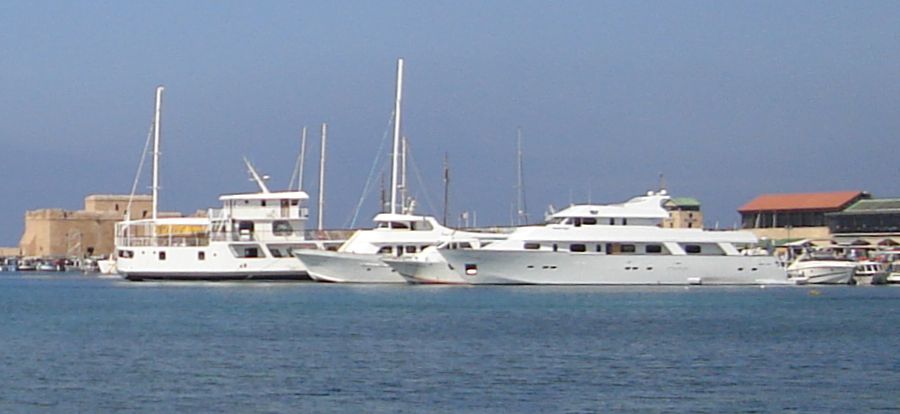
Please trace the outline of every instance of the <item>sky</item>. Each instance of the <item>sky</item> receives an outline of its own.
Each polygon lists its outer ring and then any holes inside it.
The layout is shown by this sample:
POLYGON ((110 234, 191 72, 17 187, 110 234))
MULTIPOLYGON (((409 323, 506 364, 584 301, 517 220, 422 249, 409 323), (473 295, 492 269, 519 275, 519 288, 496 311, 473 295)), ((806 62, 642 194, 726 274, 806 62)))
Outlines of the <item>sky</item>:
MULTIPOLYGON (((465 210, 481 225, 509 225, 516 196, 516 130, 521 127, 526 201, 531 221, 540 220, 550 205, 560 208, 574 202, 615 203, 658 187, 661 173, 671 194, 699 198, 708 226, 731 227, 740 220, 736 208, 762 193, 865 190, 877 197, 897 197, 900 142, 900 2, 723 1, 314 1, 21 1, 0 1, 0 50, 0 247, 18 244, 27 210, 47 208, 81 209, 86 194, 129 194, 153 117, 155 86, 164 84, 160 209, 188 213, 218 205, 219 194, 255 191, 241 160, 246 157, 269 176, 272 189, 286 189, 299 153, 301 127, 310 127, 304 186, 314 200, 310 224, 315 224, 319 127, 328 122, 325 226, 345 229, 351 222, 368 179, 374 182, 357 215, 356 226, 366 226, 379 210, 379 189, 388 151, 397 57, 405 60, 402 130, 411 147, 410 186, 420 213, 442 215, 444 155, 450 160, 450 224, 465 210)), ((137 188, 149 194, 149 163, 137 188)))

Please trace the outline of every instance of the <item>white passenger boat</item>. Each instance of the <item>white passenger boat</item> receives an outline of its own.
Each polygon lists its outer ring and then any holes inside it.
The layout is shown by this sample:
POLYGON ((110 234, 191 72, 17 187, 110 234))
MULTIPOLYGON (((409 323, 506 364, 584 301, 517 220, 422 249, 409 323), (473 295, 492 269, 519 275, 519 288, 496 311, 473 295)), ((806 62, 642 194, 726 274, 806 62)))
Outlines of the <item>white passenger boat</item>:
POLYGON ((800 257, 787 267, 787 274, 789 279, 797 284, 849 284, 853 283, 853 277, 857 267, 857 262, 849 259, 837 257, 826 257, 811 255, 805 255, 800 257))
POLYGON ((127 220, 116 224, 116 272, 129 280, 308 280, 306 269, 291 254, 296 249, 322 247, 322 242, 313 243, 305 239, 305 224, 308 217, 308 195, 302 191, 270 192, 262 179, 247 161, 247 166, 260 189, 257 193, 230 194, 219 197, 224 206, 220 209, 209 209, 205 217, 169 218, 159 217, 157 211, 159 135, 159 118, 162 87, 157 88, 157 104, 154 133, 153 214, 149 219, 127 220))
POLYGON ((772 255, 755 255, 738 247, 756 244, 758 240, 752 233, 741 231, 707 231, 700 229, 677 229, 660 227, 661 221, 669 216, 662 204, 670 197, 662 191, 634 198, 622 204, 608 205, 577 205, 554 214, 546 225, 518 228, 506 240, 497 241, 481 249, 440 250, 447 262, 469 284, 541 284, 688 285, 695 284, 732 285, 789 284, 784 270, 772 255))

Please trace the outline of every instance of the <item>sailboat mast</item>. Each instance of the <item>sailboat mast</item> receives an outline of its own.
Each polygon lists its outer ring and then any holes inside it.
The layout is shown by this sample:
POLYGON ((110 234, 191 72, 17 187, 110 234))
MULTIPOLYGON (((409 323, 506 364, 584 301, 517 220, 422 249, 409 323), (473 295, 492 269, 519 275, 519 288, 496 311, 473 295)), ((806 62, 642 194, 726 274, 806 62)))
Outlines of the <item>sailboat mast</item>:
POLYGON ((327 124, 323 122, 321 130, 321 138, 319 167, 318 206, 318 218, 317 229, 321 231, 324 229, 324 206, 325 166, 326 143, 327 139, 327 124))
POLYGON ((398 186, 399 206, 400 211, 406 213, 408 197, 407 191, 407 167, 408 145, 408 141, 404 135, 401 139, 401 149, 400 176, 399 178, 400 182, 398 186))
POLYGON ((152 219, 155 221, 158 217, 159 168, 160 146, 161 105, 162 101, 162 94, 164 87, 160 85, 156 89, 155 111, 154 122, 154 144, 153 161, 152 194, 152 219))
POLYGON ((444 189, 443 212, 443 217, 442 224, 446 226, 447 224, 447 220, 449 200, 449 181, 450 183, 449 169, 448 156, 446 152, 445 153, 443 167, 443 179, 444 189))
POLYGON ((402 90, 403 66, 403 59, 399 58, 397 64, 397 73, 396 94, 394 114, 394 128, 393 141, 392 164, 391 190, 390 207, 390 213, 397 213, 397 202, 399 165, 398 154, 400 150, 400 131, 402 90))
POLYGON ((304 126, 302 130, 301 144, 300 159, 298 175, 298 191, 303 191, 304 166, 305 160, 305 155, 307 135, 307 128, 304 126))
POLYGON ((517 213, 518 217, 517 220, 519 225, 527 225, 528 223, 525 201, 523 169, 522 137, 521 128, 517 128, 517 213))

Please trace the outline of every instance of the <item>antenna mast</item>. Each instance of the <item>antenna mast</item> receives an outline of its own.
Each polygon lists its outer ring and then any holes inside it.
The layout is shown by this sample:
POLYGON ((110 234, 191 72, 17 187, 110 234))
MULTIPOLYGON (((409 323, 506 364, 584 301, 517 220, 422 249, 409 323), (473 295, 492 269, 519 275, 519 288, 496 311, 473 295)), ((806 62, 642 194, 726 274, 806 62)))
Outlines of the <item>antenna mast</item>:
POLYGON ((245 156, 243 159, 252 179, 256 182, 259 188, 262 193, 271 193, 264 181, 269 177, 265 176, 260 176, 255 168, 245 156))

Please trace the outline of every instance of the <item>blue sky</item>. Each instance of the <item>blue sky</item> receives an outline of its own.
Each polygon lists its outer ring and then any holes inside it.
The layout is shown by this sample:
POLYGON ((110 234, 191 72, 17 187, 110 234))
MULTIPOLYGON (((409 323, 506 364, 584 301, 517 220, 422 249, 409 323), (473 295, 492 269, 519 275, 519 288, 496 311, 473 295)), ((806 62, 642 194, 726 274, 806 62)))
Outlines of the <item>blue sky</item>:
MULTIPOLYGON (((548 205, 563 206, 573 201, 616 202, 655 187, 662 172, 672 194, 700 198, 709 225, 729 226, 739 220, 735 208, 761 193, 861 189, 880 197, 900 196, 896 183, 900 150, 900 3, 884 1, 835 2, 455 1, 406 2, 0 1, 0 172, 3 178, 3 201, 0 205, 0 246, 18 243, 26 209, 81 207, 85 194, 129 192, 152 117, 154 86, 165 84, 161 208, 186 212, 218 205, 218 194, 253 190, 240 159, 245 155, 272 178, 270 187, 286 187, 298 152, 300 128, 329 122, 326 203, 326 227, 347 226, 392 114, 396 58, 406 58, 403 128, 424 185, 410 177, 422 211, 440 215, 442 155, 448 153, 452 172, 451 217, 465 210, 477 212, 479 224, 508 224, 514 199, 516 127, 523 128, 527 200, 532 217, 541 217, 548 205)), ((378 208, 376 191, 362 208, 359 224, 366 224, 378 208)), ((305 185, 315 199, 315 160, 309 159, 305 185)))

